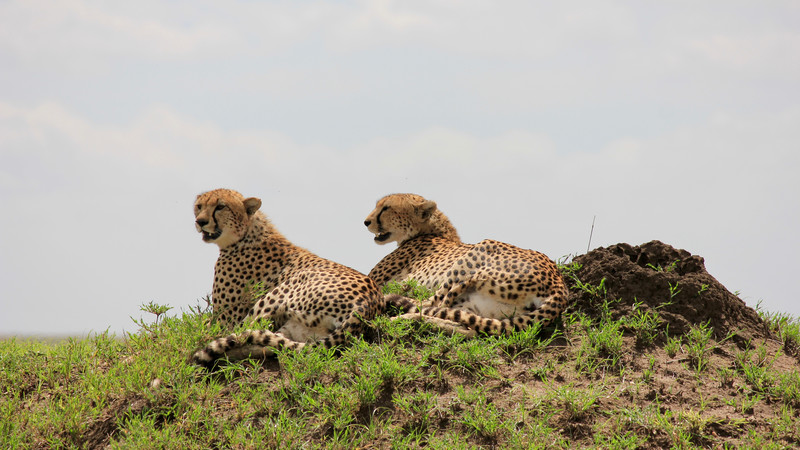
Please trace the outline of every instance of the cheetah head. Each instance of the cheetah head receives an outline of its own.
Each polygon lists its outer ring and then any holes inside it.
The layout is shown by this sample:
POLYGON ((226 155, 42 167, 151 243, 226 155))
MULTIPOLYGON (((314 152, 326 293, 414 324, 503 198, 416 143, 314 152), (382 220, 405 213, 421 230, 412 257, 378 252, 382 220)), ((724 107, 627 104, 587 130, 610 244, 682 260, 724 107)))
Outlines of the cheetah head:
POLYGON ((250 224, 252 217, 261 206, 261 200, 257 198, 245 198, 238 192, 226 189, 218 189, 201 194, 196 198, 194 209, 196 230, 201 233, 203 241, 216 244, 223 249, 241 240, 245 235, 250 224))
POLYGON ((364 222, 370 232, 375 234, 375 242, 381 245, 391 242, 397 242, 399 246, 405 241, 419 235, 431 233, 433 224, 431 219, 436 211, 437 206, 435 202, 414 194, 392 194, 382 198, 378 201, 374 210, 369 214, 364 222))

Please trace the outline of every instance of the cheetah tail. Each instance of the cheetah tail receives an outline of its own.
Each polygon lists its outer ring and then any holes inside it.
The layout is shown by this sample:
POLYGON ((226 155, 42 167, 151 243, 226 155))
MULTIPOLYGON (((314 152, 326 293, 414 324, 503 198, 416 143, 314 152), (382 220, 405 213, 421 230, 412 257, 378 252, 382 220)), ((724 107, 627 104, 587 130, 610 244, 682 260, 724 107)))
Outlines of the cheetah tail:
POLYGON ((241 333, 229 335, 212 341, 203 348, 196 351, 189 357, 189 362, 210 369, 214 368, 223 358, 234 361, 250 358, 261 358, 273 355, 276 349, 286 348, 299 350, 306 344, 293 341, 267 330, 247 330, 241 333))
POLYGON ((541 326, 546 326, 555 319, 556 315, 548 311, 536 310, 526 314, 521 314, 510 318, 498 319, 483 317, 468 311, 458 309, 443 307, 423 307, 421 311, 422 315, 458 323, 477 332, 492 335, 506 335, 510 334, 515 330, 519 330, 527 328, 541 322, 541 326))
POLYGON ((395 308, 403 313, 415 313, 419 311, 418 306, 419 302, 411 298, 402 296, 397 294, 388 294, 384 296, 385 303, 386 301, 387 310, 391 307, 395 308))

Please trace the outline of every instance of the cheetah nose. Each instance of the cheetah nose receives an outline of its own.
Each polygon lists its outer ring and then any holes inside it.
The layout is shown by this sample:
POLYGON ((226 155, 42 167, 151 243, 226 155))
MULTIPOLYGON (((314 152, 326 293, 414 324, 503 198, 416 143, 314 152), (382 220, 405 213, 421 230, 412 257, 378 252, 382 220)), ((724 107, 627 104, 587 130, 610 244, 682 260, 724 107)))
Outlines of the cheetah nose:
POLYGON ((197 225, 202 228, 203 227, 208 224, 208 220, 204 219, 200 219, 196 220, 197 225))
POLYGON ((364 225, 368 227, 371 223, 371 221, 369 220, 365 220, 364 223, 364 225))

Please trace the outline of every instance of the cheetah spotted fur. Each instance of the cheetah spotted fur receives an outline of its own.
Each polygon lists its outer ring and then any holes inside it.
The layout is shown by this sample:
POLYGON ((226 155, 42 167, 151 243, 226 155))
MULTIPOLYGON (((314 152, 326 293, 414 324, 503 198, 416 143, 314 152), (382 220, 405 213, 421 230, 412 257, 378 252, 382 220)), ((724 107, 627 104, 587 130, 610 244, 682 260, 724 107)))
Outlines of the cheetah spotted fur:
POLYGON ((385 299, 406 312, 404 318, 422 318, 444 329, 470 336, 480 332, 488 334, 509 334, 512 330, 526 328, 537 322, 547 325, 567 307, 568 289, 555 263, 543 254, 493 240, 484 240, 476 244, 464 244, 450 221, 437 207, 435 202, 414 194, 394 194, 381 198, 364 222, 378 244, 397 242, 398 248, 382 259, 368 274, 380 287, 391 281, 415 280, 435 292, 431 301, 419 305, 407 298, 389 294, 385 299))
POLYGON ((234 190, 218 189, 198 195, 194 206, 195 224, 204 241, 217 244, 220 250, 216 264, 212 295, 213 317, 229 329, 246 320, 270 319, 274 330, 251 330, 214 340, 191 356, 190 361, 210 368, 223 358, 231 360, 270 356, 277 348, 299 349, 310 343, 332 347, 343 344, 347 333, 358 334, 363 330, 364 323, 384 311, 384 298, 373 280, 352 269, 318 256, 289 242, 259 209, 262 201, 257 198, 245 198, 234 190), (256 282, 265 295, 253 299, 252 287, 256 282))

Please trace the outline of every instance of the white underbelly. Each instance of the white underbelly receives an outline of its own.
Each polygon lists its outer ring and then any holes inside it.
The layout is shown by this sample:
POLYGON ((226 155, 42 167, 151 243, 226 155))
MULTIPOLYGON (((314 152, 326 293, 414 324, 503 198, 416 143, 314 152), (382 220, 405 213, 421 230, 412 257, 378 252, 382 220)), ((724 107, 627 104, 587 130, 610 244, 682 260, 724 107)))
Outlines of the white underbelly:
POLYGON ((323 320, 321 324, 315 327, 310 327, 296 320, 288 320, 277 332, 291 340, 298 342, 306 342, 319 340, 328 336, 333 328, 336 328, 330 323, 330 320, 327 321, 323 320))
POLYGON ((485 294, 481 292, 474 292, 467 295, 465 300, 457 305, 458 308, 470 311, 483 317, 501 319, 524 313, 527 306, 534 303, 538 308, 542 303, 543 299, 535 296, 530 296, 526 299, 522 299, 512 304, 499 301, 494 297, 485 294))

